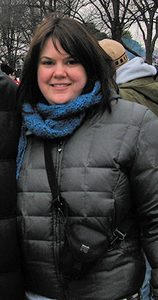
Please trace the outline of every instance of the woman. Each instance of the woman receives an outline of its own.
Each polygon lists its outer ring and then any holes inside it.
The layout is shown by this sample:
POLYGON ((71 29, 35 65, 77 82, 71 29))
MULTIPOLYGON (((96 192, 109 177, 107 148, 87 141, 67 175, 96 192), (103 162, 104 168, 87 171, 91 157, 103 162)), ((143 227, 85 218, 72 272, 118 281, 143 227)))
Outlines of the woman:
POLYGON ((158 257, 157 253, 158 239, 158 186, 157 182, 158 174, 158 139, 157 135, 158 121, 154 114, 146 108, 137 104, 125 101, 111 91, 116 87, 113 77, 115 73, 113 64, 110 58, 90 35, 83 25, 74 20, 67 18, 56 18, 50 15, 41 24, 37 29, 33 39, 24 64, 21 83, 18 90, 18 97, 19 105, 22 111, 23 119, 17 162, 19 232, 23 256, 23 266, 26 288, 26 299, 66 299, 70 300, 87 299, 96 300, 139 299, 139 290, 143 282, 145 271, 145 264, 141 250, 142 246, 153 269, 153 276, 152 280, 155 299, 158 285, 157 277, 158 257), (63 214, 67 211, 66 226, 58 209, 64 205, 67 209, 62 209, 63 214), (52 175, 54 164, 57 184, 52 175), (48 159, 47 144, 52 148, 48 159), (52 193, 55 188, 57 197, 52 193), (78 241, 81 246, 78 251, 78 241))

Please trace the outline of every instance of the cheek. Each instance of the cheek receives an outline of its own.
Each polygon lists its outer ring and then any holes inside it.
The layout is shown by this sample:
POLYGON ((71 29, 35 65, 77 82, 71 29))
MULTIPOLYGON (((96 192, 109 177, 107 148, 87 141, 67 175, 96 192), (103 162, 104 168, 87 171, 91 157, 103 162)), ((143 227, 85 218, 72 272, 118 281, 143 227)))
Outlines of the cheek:
POLYGON ((40 68, 39 67, 37 74, 37 80, 39 88, 42 94, 45 96, 47 86, 46 84, 48 80, 47 79, 46 73, 40 68))
POLYGON ((74 80, 77 82, 78 86, 78 87, 83 88, 84 88, 85 84, 86 86, 87 79, 87 75, 84 69, 79 69, 81 70, 77 71, 73 74, 74 76, 74 80))
POLYGON ((83 75, 81 78, 81 89, 85 89, 84 88, 87 82, 87 76, 88 75, 84 74, 83 75))
POLYGON ((40 66, 37 71, 37 81, 39 86, 40 86, 42 77, 41 72, 42 74, 40 66))
POLYGON ((39 67, 37 73, 37 78, 38 84, 45 82, 50 78, 49 72, 41 67, 39 67))

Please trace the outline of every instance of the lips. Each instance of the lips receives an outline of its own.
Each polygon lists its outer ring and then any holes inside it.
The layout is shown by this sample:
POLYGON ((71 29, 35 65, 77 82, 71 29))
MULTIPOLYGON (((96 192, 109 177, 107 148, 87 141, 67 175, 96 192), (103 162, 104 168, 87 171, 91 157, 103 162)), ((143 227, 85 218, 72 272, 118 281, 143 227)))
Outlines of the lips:
POLYGON ((70 85, 71 84, 50 84, 54 87, 66 87, 70 85))

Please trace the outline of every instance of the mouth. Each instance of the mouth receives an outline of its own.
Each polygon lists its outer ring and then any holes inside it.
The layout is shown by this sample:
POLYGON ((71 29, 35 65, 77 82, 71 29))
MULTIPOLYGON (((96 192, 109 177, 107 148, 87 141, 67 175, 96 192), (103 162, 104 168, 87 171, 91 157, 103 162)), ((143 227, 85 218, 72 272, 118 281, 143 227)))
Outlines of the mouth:
POLYGON ((58 88, 62 87, 66 87, 70 85, 71 84, 51 84, 51 86, 56 87, 60 87, 58 88))

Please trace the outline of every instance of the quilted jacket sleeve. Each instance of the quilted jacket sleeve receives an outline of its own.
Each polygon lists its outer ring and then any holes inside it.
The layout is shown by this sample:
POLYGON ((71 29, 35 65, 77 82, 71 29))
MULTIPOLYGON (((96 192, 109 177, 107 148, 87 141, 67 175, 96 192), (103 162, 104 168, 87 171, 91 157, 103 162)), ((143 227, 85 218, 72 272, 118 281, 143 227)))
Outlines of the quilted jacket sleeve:
POLYGON ((24 300, 24 294, 23 277, 21 267, 21 256, 19 246, 17 230, 16 207, 17 202, 16 187, 16 160, 21 124, 21 116, 15 111, 16 105, 16 95, 17 85, 6 75, 0 71, 0 300, 24 300))
POLYGON ((158 120, 152 112, 148 110, 146 110, 140 126, 140 129, 136 145, 136 155, 134 164, 131 171, 131 179, 132 195, 135 205, 139 224, 141 228, 141 239, 143 248, 145 253, 152 268, 152 279, 151 281, 153 288, 154 295, 155 299, 158 299, 158 120))
POLYGON ((18 141, 20 130, 21 124, 19 114, 15 112, 7 111, 0 111, 0 299, 11 300, 20 300, 24 299, 24 295, 22 275, 20 258, 20 254, 17 231, 16 214, 16 205, 17 201, 16 188, 16 160, 18 141))
POLYGON ((16 109, 16 94, 18 87, 18 85, 7 75, 0 70, 0 111, 11 111, 16 109))

